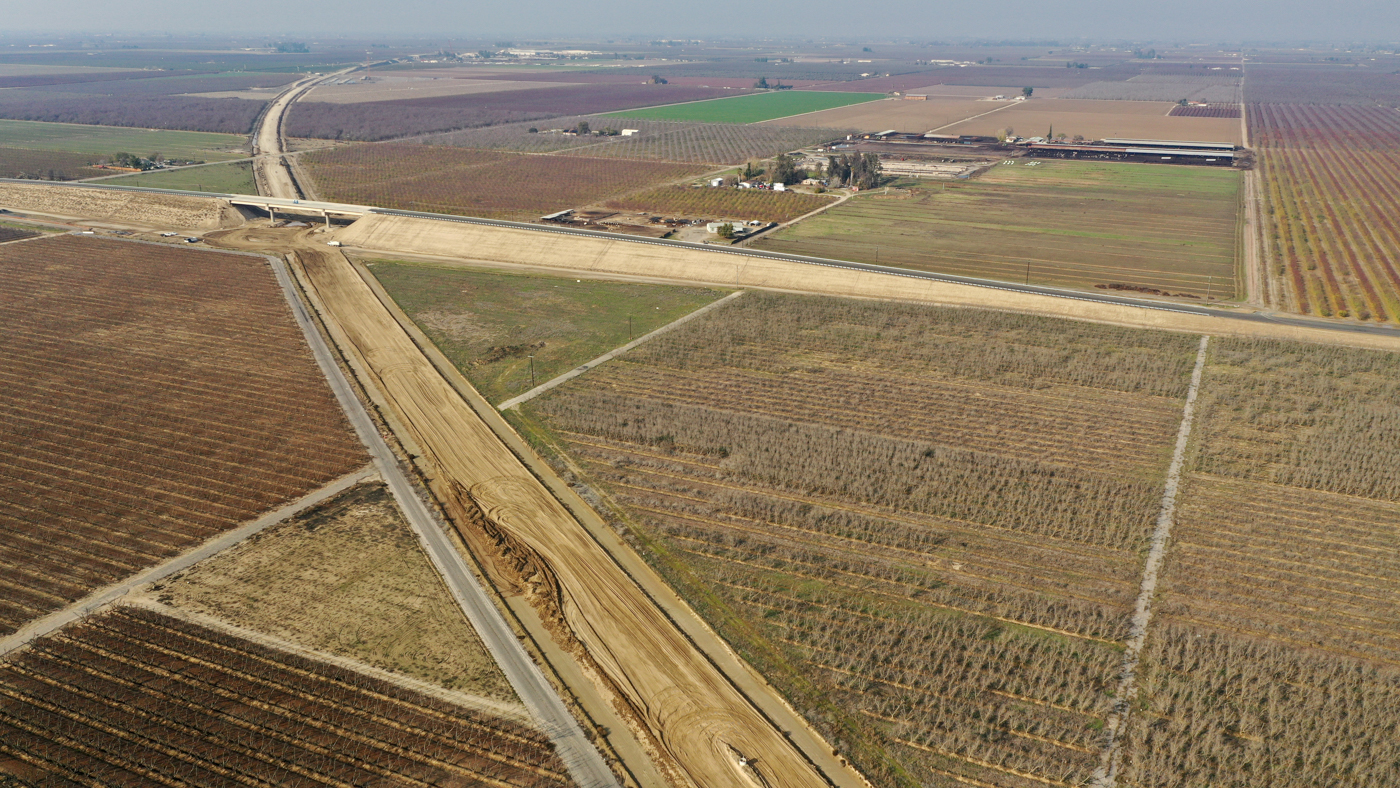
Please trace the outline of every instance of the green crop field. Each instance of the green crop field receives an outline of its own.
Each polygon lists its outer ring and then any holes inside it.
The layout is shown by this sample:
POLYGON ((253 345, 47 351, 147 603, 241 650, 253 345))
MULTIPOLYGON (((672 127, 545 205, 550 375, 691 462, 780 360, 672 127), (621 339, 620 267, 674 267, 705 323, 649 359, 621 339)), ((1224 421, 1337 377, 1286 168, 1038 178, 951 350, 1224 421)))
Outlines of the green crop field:
POLYGON ((790 90, 747 95, 611 113, 608 117, 628 117, 660 120, 747 124, 877 100, 885 98, 884 94, 833 92, 799 91, 790 90))
POLYGON ((257 194, 251 161, 237 161, 208 166, 200 166, 136 174, 103 180, 104 184, 124 186, 137 186, 239 194, 257 194))
POLYGON ((871 191, 757 243, 763 249, 979 277, 1075 287, 1105 287, 1216 299, 1236 298, 1240 174, 1234 170, 1146 164, 1043 161, 1031 167, 1018 160, 1016 165, 998 165, 976 180, 950 183, 902 181, 888 191, 871 191))
POLYGON ((126 152, 142 156, 158 152, 167 158, 218 161, 244 157, 248 154, 241 149, 246 143, 246 138, 240 135, 56 123, 6 120, 0 120, 0 147, 107 155, 119 152, 126 152))
POLYGON ((498 403, 530 389, 530 355, 534 356, 535 379, 539 384, 722 297, 725 292, 703 288, 649 285, 450 268, 400 262, 372 261, 367 266, 392 297, 489 402, 498 403))

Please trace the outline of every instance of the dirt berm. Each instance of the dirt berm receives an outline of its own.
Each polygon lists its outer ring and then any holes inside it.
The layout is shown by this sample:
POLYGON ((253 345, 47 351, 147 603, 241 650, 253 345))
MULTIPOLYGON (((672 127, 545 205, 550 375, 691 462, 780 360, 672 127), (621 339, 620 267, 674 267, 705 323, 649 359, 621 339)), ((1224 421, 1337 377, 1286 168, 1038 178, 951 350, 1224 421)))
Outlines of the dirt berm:
POLYGON ((654 244, 406 217, 370 215, 337 232, 336 236, 345 246, 391 254, 399 253, 726 285, 1002 309, 1144 327, 1220 335, 1257 336, 1400 351, 1400 337, 1266 324, 1219 317, 1055 297, 921 279, 654 244))
POLYGON ((93 222, 165 229, 192 230, 209 230, 240 226, 244 221, 242 215, 227 203, 219 199, 115 190, 60 186, 51 184, 21 184, 0 182, 0 207, 21 213, 34 213, 93 222))
POLYGON ((337 344, 356 358, 357 371, 377 389, 408 436, 423 452, 421 460, 434 493, 471 542, 489 540, 505 551, 504 562, 514 566, 490 570, 502 577, 514 575, 558 615, 607 684, 652 737, 675 784, 709 788, 812 788, 829 784, 793 745, 695 647, 556 498, 534 477, 432 365, 342 254, 305 248, 295 253, 300 271, 337 344))

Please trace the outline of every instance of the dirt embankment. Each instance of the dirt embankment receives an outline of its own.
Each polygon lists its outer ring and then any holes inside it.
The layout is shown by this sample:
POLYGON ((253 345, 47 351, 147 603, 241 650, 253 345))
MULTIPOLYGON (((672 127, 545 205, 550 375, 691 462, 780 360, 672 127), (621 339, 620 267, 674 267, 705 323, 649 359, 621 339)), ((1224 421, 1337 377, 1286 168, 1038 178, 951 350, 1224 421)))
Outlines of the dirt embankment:
POLYGON ((1248 322, 1230 318, 1102 303, 761 258, 652 244, 394 216, 370 215, 335 234, 347 246, 387 252, 704 283, 712 285, 767 288, 801 292, 1000 309, 1142 327, 1229 336, 1256 336, 1400 351, 1400 337, 1248 322))
POLYGON ((430 363, 341 254, 309 248, 297 253, 305 283, 328 308, 328 321, 338 344, 358 358, 359 371, 378 389, 413 442, 424 449, 421 459, 433 490, 498 582, 530 594, 547 617, 553 617, 655 745, 674 784, 710 788, 806 788, 828 784, 809 762, 691 643, 558 501, 529 472, 430 363))
POLYGON ((35 213, 95 222, 165 229, 200 231, 239 226, 244 222, 242 215, 227 203, 219 199, 41 184, 0 183, 0 207, 22 213, 35 213))

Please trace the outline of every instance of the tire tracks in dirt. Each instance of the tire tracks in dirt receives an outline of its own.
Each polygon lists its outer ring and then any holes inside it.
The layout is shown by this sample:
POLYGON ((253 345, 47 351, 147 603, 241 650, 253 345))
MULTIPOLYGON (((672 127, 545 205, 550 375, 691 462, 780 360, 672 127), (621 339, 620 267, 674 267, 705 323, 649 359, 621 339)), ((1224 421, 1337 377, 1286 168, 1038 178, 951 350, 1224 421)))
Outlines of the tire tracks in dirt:
POLYGON ((377 388, 405 432, 424 451, 420 459, 433 491, 494 577, 529 592, 543 618, 557 624, 651 741, 673 783, 701 788, 806 788, 828 784, 828 780, 680 630, 593 537, 500 440, 427 359, 342 254, 311 248, 297 252, 307 291, 318 301, 337 341, 347 353, 356 357, 368 383, 377 388))

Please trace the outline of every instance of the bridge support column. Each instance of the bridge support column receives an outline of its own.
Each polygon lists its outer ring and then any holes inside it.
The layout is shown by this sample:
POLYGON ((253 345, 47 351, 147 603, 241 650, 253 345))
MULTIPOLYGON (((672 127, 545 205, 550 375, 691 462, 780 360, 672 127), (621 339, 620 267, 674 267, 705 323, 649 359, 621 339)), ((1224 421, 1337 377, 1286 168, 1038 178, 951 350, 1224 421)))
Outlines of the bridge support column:
POLYGON ((275 209, 273 206, 269 205, 268 208, 271 223, 276 224, 275 209))
POLYGON ((330 229, 331 225, 330 219, 328 211, 323 210, 322 212, 325 223, 325 227, 328 231, 330 229))

